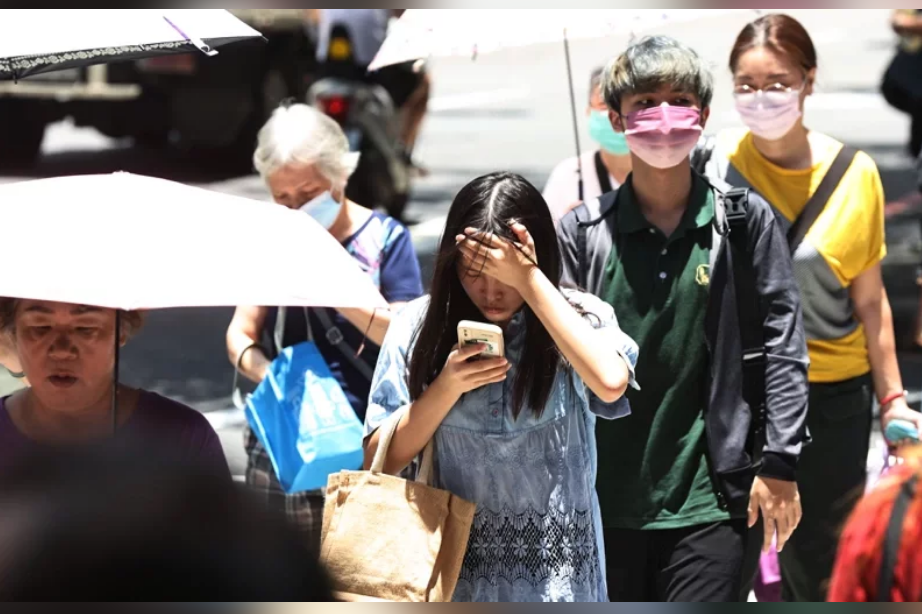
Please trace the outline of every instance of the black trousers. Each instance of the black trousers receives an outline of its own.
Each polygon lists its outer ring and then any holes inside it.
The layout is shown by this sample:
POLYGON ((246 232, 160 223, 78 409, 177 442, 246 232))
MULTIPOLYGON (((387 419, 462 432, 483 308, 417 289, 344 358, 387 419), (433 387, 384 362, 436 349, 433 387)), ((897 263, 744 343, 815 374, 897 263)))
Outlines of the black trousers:
POLYGON ((743 598, 744 588, 754 576, 758 565, 762 536, 760 526, 750 532, 744 519, 677 530, 644 531, 605 529, 605 538, 609 600, 613 602, 677 602, 700 603, 739 602, 743 598))
POLYGON ((803 450, 798 469, 798 480, 804 514, 801 524, 780 556, 783 581, 783 600, 790 602, 825 602, 841 532, 865 488, 872 421, 873 395, 870 375, 835 384, 811 385, 808 423, 814 442, 803 450))

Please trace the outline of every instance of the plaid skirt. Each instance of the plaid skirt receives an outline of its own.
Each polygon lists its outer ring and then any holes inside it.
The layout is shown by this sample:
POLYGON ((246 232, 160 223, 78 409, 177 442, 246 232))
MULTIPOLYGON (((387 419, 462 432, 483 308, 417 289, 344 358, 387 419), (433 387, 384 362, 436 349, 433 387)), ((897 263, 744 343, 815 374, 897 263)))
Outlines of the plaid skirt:
POLYGON ((244 431, 244 442, 248 460, 246 474, 246 485, 254 493, 271 509, 283 514, 287 520, 303 537, 308 546, 315 552, 319 552, 323 518, 324 500, 324 492, 320 491, 290 495, 285 492, 278 480, 267 452, 255 436, 248 425, 244 431))

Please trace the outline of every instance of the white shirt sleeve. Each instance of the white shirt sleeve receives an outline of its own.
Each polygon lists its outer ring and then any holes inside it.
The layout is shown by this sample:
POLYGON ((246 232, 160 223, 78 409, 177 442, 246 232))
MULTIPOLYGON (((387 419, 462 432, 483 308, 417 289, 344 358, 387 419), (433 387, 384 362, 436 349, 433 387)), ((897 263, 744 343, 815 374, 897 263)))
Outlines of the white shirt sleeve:
POLYGON ((564 217, 571 207, 579 201, 578 178, 574 163, 570 160, 566 160, 558 165, 552 172, 543 193, 545 199, 556 221, 564 217))

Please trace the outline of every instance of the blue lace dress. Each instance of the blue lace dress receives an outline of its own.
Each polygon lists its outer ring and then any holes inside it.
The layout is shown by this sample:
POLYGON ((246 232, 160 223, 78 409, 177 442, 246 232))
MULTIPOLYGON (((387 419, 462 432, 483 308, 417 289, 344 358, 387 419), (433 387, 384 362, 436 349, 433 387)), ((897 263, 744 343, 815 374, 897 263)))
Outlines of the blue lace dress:
MULTIPOLYGON (((529 407, 515 420, 512 411, 512 384, 524 343, 524 318, 520 313, 506 330, 507 355, 514 366, 507 381, 465 394, 436 432, 436 485, 478 505, 461 577, 453 600, 463 602, 607 602, 603 540, 599 504, 595 489, 597 466, 595 432, 596 415, 612 420, 631 413, 625 398, 608 406, 595 397, 570 368, 559 373, 543 415, 537 419, 529 407)), ((389 415, 410 403, 407 382, 407 358, 414 335, 429 303, 425 297, 408 305, 393 321, 380 354, 366 419, 366 432, 371 435, 389 415)), ((590 295, 567 291, 568 300, 582 308, 590 322, 610 337, 610 348, 624 358, 630 368, 632 386, 638 346, 620 330, 611 306, 590 295)))

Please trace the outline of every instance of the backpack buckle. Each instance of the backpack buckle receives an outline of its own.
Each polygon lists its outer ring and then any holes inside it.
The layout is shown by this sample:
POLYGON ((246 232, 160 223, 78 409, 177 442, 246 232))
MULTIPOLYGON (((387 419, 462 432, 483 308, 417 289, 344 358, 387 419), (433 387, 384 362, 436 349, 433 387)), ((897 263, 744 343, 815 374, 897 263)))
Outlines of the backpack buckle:
POLYGON ((741 189, 733 189, 724 194, 723 198, 725 211, 728 223, 732 226, 735 225, 746 224, 747 208, 749 191, 741 189))
POLYGON ((766 351, 764 347, 760 347, 743 351, 743 364, 746 366, 757 366, 766 363, 766 351))
POLYGON ((334 326, 326 332, 326 338, 329 343, 334 346, 337 346, 341 344, 345 341, 344 335, 339 328, 334 326))

